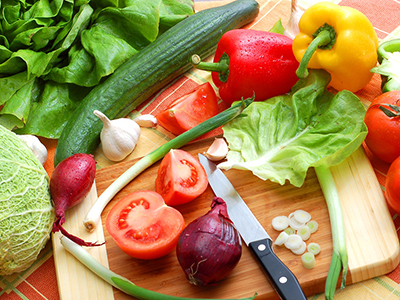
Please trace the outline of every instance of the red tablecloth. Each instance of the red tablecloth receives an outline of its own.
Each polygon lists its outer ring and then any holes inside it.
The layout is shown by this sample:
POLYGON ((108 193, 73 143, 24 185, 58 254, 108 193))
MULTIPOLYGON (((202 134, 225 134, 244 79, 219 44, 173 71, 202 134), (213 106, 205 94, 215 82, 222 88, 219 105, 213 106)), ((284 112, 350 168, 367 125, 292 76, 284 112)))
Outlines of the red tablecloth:
MULTIPOLYGON (((29 269, 22 273, 4 277, 0 277, 0 300, 7 299, 11 300, 18 299, 47 299, 56 300, 60 299, 58 291, 51 242, 49 242, 38 259, 29 269)), ((366 1, 358 0, 332 1, 359 9, 370 19, 380 40, 400 37, 400 2, 395 0, 370 0, 366 1)), ((335 299, 400 299, 400 269, 399 267, 389 274, 348 286, 343 290, 337 292, 335 299)), ((190 71, 162 90, 132 113, 133 118, 136 114, 155 114, 161 110, 179 95, 184 93, 192 87, 211 80, 208 74, 190 71)), ((261 11, 257 20, 249 26, 254 29, 269 30, 279 18, 286 24, 290 13, 290 0, 275 0, 271 1, 259 0, 261 11)), ((161 128, 157 128, 157 134, 152 131, 146 131, 142 134, 140 142, 134 152, 128 159, 142 156, 160 145, 173 136, 161 128)), ((381 93, 379 76, 375 75, 367 87, 357 93, 366 108, 374 98, 381 93)), ((384 189, 385 175, 388 169, 388 165, 369 155, 371 161, 375 169, 380 184, 384 189)), ((49 151, 49 157, 45 166, 50 174, 53 168, 52 158, 56 141, 42 139, 49 151)), ((99 149, 94 156, 100 168, 112 164, 105 159, 99 149)), ((196 2, 196 8, 200 10, 220 4, 213 2, 196 2)), ((392 211, 393 219, 397 229, 399 226, 399 217, 392 211)), ((305 0, 299 2, 304 6, 315 1, 305 0)), ((308 299, 323 299, 324 295, 316 295, 308 299)), ((219 133, 215 130, 212 134, 219 133)))

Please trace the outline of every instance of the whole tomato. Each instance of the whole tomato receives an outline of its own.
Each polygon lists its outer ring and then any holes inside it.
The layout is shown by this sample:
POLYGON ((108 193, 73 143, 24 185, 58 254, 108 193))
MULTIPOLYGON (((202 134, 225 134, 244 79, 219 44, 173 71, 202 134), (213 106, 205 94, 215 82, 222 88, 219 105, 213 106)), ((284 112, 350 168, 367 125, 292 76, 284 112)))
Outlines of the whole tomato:
POLYGON ((399 156, 390 166, 387 175, 386 179, 385 190, 386 198, 390 207, 398 213, 400 214, 400 158, 399 156))
POLYGON ((371 152, 381 160, 388 163, 392 163, 396 158, 400 156, 400 119, 399 112, 388 106, 391 105, 397 106, 400 110, 400 91, 391 91, 376 97, 367 110, 364 121, 368 129, 368 133, 365 142, 371 152), (382 107, 392 113, 392 116, 388 116, 382 109, 382 107))

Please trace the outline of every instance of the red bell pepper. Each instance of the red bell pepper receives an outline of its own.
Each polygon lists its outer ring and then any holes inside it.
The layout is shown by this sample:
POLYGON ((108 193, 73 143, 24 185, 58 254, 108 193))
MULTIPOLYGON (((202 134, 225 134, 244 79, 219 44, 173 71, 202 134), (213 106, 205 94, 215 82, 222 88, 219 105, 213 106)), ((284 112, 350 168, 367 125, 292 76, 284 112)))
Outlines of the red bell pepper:
POLYGON ((292 51, 292 40, 284 35, 265 31, 259 31, 247 29, 238 29, 229 31, 222 36, 218 44, 213 63, 201 62, 198 56, 192 56, 192 62, 196 68, 212 71, 212 80, 218 89, 221 99, 230 104, 235 101, 255 96, 255 101, 265 100, 275 96, 289 92, 292 86, 297 82, 298 78, 296 72, 299 65, 292 51))

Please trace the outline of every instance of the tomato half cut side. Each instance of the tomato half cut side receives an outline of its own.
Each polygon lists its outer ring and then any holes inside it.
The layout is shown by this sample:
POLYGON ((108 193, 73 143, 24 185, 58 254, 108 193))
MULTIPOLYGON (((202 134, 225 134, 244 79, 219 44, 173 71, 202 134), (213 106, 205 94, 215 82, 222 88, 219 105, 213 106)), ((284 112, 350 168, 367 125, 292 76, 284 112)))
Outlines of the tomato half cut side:
POLYGON ((179 98, 169 105, 167 109, 157 115, 156 117, 160 125, 172 133, 178 135, 196 126, 206 120, 218 114, 219 110, 218 105, 218 99, 214 90, 209 82, 208 82, 197 87, 187 94, 179 98))
POLYGON ((116 203, 109 213, 106 220, 106 226, 107 230, 120 249, 127 254, 135 258, 142 259, 155 259, 166 255, 175 249, 180 234, 185 226, 185 222, 181 213, 174 208, 166 205, 161 195, 153 191, 137 191, 126 196, 116 203))
POLYGON ((197 159, 188 152, 180 149, 171 149, 161 162, 157 175, 155 183, 155 190, 163 197, 166 204, 172 206, 184 204, 193 200, 202 194, 206 189, 208 185, 207 175, 203 167, 197 159))

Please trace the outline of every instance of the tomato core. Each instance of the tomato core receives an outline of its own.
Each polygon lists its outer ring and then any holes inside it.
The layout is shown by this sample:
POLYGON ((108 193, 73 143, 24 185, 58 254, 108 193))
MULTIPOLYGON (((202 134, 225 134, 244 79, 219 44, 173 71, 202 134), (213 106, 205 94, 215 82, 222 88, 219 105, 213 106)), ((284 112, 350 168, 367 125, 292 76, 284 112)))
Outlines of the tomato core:
POLYGON ((140 200, 135 200, 130 203, 123 209, 121 211, 119 215, 118 226, 121 229, 128 227, 127 219, 128 215, 131 211, 133 209, 139 205, 143 207, 143 209, 149 209, 150 205, 149 202, 144 199, 138 199, 140 200))
POLYGON ((162 230, 161 226, 157 224, 154 224, 142 230, 137 230, 131 229, 133 230, 128 230, 125 234, 125 236, 139 242, 153 242, 157 240, 160 235, 162 231, 162 230))

